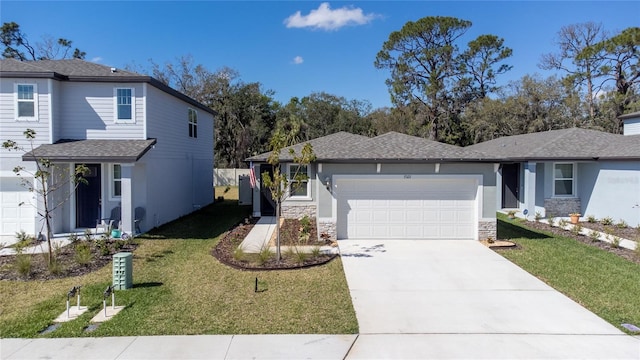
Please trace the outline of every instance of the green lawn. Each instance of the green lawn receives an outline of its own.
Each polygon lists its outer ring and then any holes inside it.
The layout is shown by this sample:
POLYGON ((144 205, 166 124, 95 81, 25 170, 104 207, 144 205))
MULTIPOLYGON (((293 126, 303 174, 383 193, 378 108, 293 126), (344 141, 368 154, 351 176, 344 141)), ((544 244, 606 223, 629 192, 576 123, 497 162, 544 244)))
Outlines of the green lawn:
POLYGON ((626 330, 619 325, 626 322, 640 326, 640 266, 613 254, 579 242, 570 238, 556 237, 525 229, 526 223, 519 220, 509 220, 499 213, 498 224, 498 238, 510 238, 523 248, 519 250, 501 250, 500 254, 561 292, 620 329, 626 330))
POLYGON ((217 203, 189 216, 157 229, 142 237, 141 244, 134 254, 133 274, 134 288, 116 292, 116 305, 127 305, 122 312, 90 334, 83 331, 91 319, 102 308, 102 292, 111 281, 112 274, 110 266, 83 277, 40 282, 0 281, 0 337, 34 337, 65 309, 66 293, 71 286, 82 285, 82 305, 90 308, 88 314, 63 325, 48 336, 54 337, 204 334, 303 333, 357 333, 358 326, 340 259, 336 259, 325 266, 293 271, 249 272, 232 269, 220 263, 209 254, 220 235, 249 214, 250 208, 238 206, 234 200, 217 203), (260 285, 260 292, 254 292, 256 276, 260 285))

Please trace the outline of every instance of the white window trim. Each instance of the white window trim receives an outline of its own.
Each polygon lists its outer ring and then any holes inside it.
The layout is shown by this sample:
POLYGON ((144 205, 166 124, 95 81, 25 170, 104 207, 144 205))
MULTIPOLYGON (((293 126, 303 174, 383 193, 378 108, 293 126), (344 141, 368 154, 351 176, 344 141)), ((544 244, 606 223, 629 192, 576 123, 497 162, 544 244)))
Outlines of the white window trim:
POLYGON ((36 83, 14 83, 14 96, 15 116, 16 121, 39 121, 38 110, 38 91, 36 83), (34 116, 19 116, 19 112, 18 105, 19 101, 26 101, 22 99, 18 99, 18 86, 22 85, 33 86, 33 92, 34 100, 33 98, 34 110, 34 116))
POLYGON ((296 166, 301 166, 298 164, 292 163, 288 163, 286 167, 286 173, 289 184, 286 190, 288 195, 288 199, 295 200, 312 200, 311 193, 311 178, 310 174, 311 170, 311 165, 306 165, 307 170, 307 176, 306 185, 307 195, 303 196, 290 195, 289 193, 292 180, 290 177, 291 173, 290 172, 291 167, 296 166))
POLYGON ((571 162, 554 162, 552 170, 552 198, 577 198, 577 163, 571 162), (557 179, 555 175, 555 169, 556 165, 562 165, 564 164, 568 164, 572 165, 572 194, 566 195, 557 195, 555 186, 556 180, 561 180, 565 178, 557 179))
MULTIPOLYGON (((115 186, 114 186, 116 179, 115 180, 115 175, 114 166, 116 165, 120 165, 121 169, 121 177, 122 175, 122 165, 120 164, 115 164, 113 163, 108 165, 108 170, 109 176, 108 180, 109 184, 109 197, 110 201, 114 201, 119 200, 121 199, 121 195, 117 196, 116 194, 115 196, 115 186)), ((121 188, 122 190, 122 178, 120 178, 121 188)))
POLYGON ((188 108, 188 124, 190 128, 192 124, 195 131, 195 136, 190 136, 188 137, 192 139, 196 139, 198 138, 197 134, 198 122, 198 113, 196 109, 192 108, 188 108), (195 113, 195 122, 192 123, 191 120, 191 115, 190 117, 191 112, 195 113))
POLYGON ((115 87, 113 91, 114 117, 114 123, 136 123, 136 105, 135 88, 131 87, 115 87), (121 89, 126 89, 131 90, 131 119, 118 119, 118 99, 117 92, 121 89))

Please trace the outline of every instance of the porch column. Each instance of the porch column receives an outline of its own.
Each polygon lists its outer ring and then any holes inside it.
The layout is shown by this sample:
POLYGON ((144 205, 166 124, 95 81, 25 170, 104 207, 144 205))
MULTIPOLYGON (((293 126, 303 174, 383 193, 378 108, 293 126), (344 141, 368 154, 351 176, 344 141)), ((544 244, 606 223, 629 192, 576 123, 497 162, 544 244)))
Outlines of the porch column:
POLYGON ((133 171, 135 164, 131 163, 123 163, 121 166, 121 211, 122 231, 129 234, 133 234, 134 226, 133 197, 132 191, 133 177, 133 171))
POLYGON ((532 162, 525 163, 524 180, 524 205, 523 214, 527 219, 534 218, 536 210, 535 208, 536 188, 536 163, 532 162), (524 210, 526 210, 526 215, 524 214, 524 210))

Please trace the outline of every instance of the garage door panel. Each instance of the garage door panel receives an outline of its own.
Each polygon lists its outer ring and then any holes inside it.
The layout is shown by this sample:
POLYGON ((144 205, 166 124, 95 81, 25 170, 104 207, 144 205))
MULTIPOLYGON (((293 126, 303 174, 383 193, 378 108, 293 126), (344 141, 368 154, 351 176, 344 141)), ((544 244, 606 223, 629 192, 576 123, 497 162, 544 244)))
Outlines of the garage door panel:
POLYGON ((477 182, 472 179, 430 179, 412 179, 408 181, 401 179, 338 180, 337 188, 338 206, 338 238, 356 238, 441 239, 475 239, 476 216, 477 208, 476 204, 477 182))
POLYGON ((20 183, 20 178, 12 178, 2 177, 0 180, 0 207, 0 219, 3 219, 0 223, 0 235, 15 235, 15 233, 23 230, 29 233, 33 233, 35 221, 35 210, 32 204, 34 196, 31 192, 25 190, 20 183))

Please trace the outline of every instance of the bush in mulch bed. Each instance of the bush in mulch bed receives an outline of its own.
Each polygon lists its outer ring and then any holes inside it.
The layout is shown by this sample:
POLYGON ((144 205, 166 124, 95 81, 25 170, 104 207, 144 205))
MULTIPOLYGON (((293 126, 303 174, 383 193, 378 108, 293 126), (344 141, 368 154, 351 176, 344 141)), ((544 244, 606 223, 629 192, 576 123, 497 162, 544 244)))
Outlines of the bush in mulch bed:
MULTIPOLYGON (((311 253, 304 254, 296 251, 283 252, 280 262, 276 261, 275 253, 268 253, 266 249, 261 254, 250 254, 237 250, 240 244, 251 230, 254 224, 245 222, 238 225, 228 232, 216 245, 211 254, 224 264, 242 270, 283 270, 304 268, 326 264, 335 258, 338 254, 311 253)), ((309 227, 309 241, 300 242, 299 237, 302 226, 299 219, 286 219, 281 228, 281 246, 313 246, 318 248, 329 243, 325 241, 318 241, 315 220, 311 220, 309 227)))
POLYGON ((132 252, 139 246, 135 240, 98 239, 100 240, 78 240, 73 243, 55 250, 55 260, 53 268, 49 266, 47 253, 37 254, 27 254, 0 256, 0 280, 47 280, 79 276, 98 270, 111 263, 113 254, 120 252, 132 252))
MULTIPOLYGON (((615 254, 632 262, 640 264, 640 253, 625 248, 619 247, 607 242, 598 240, 595 239, 586 235, 581 235, 570 230, 566 230, 541 222, 532 222, 523 222, 522 225, 528 228, 538 230, 561 237, 570 238, 588 245, 596 247, 615 254)), ((580 223, 580 225, 588 229, 595 229, 598 227, 592 226, 594 224, 586 224, 580 223)), ((612 233, 616 236, 621 233, 614 233, 612 233)), ((634 231, 637 229, 630 228, 634 231)), ((601 231, 604 231, 604 226, 601 231)))

